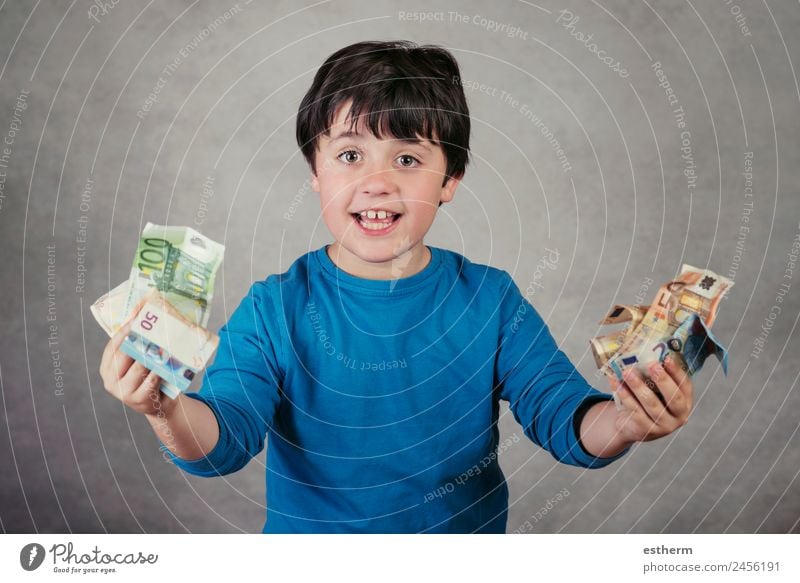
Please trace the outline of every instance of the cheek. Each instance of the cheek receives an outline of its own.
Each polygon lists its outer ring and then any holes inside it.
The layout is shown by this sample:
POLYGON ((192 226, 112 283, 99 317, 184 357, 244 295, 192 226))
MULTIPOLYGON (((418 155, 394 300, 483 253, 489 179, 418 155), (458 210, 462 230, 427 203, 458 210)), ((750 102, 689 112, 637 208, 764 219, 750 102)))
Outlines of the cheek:
POLYGON ((415 235, 420 235, 430 229, 435 217, 435 212, 429 205, 424 203, 420 205, 416 204, 413 207, 406 202, 407 213, 401 220, 406 222, 402 226, 404 230, 415 235))
POLYGON ((442 175, 431 172, 425 172, 414 178, 413 183, 407 185, 407 192, 414 193, 414 197, 419 200, 420 205, 429 207, 433 211, 438 207, 438 203, 442 190, 442 175))
POLYGON ((330 204, 323 213, 324 220, 328 225, 343 228, 347 226, 352 218, 347 212, 334 204, 330 204))
POLYGON ((438 206, 438 198, 429 196, 421 196, 412 200, 407 200, 405 205, 409 212, 414 218, 416 222, 429 222, 434 219, 438 206))
POLYGON ((408 186, 414 188, 427 196, 434 195, 439 189, 442 180, 440 174, 430 171, 418 171, 408 178, 408 186))
POLYGON ((332 216, 336 213, 340 213, 345 211, 347 206, 347 192, 342 181, 338 181, 329 176, 325 177, 320 177, 319 181, 320 189, 320 202, 325 216, 332 216))

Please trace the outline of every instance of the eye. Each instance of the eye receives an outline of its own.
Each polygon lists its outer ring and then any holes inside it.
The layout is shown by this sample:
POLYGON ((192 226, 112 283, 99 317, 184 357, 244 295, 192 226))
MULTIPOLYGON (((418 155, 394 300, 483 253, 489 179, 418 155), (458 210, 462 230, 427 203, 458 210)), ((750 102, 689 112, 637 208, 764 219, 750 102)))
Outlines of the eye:
POLYGON ((338 155, 337 158, 341 160, 347 164, 352 164, 358 161, 352 157, 362 155, 358 151, 354 150, 346 150, 338 155), (344 155, 345 159, 342 159, 344 155))
POLYGON ((419 160, 413 156, 405 154, 407 155, 402 155, 397 158, 401 161, 401 165, 408 168, 413 167, 420 164, 419 160))

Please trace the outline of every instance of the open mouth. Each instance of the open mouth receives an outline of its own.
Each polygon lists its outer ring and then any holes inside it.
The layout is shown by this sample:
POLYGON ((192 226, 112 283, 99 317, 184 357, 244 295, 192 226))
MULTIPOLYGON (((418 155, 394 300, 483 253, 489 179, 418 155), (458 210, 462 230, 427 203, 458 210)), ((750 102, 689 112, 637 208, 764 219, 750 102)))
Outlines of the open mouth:
POLYGON ((361 231, 367 234, 382 234, 387 233, 394 228, 394 226, 403 214, 397 213, 384 219, 369 219, 358 213, 351 213, 356 223, 359 227, 361 231))

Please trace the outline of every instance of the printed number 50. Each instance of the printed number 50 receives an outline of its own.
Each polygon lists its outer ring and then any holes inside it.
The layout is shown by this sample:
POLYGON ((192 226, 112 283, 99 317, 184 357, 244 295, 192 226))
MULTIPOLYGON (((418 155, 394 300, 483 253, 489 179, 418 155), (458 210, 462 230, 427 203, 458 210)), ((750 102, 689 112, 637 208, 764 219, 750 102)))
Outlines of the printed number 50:
POLYGON ((158 320, 158 316, 147 311, 144 318, 141 322, 141 327, 149 331, 152 330, 153 326, 158 320))

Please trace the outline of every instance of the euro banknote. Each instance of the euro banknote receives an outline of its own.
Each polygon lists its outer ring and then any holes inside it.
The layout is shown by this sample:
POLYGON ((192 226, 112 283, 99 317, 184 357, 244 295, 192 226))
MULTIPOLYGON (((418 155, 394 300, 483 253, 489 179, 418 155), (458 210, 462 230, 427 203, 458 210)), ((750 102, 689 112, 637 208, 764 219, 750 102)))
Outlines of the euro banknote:
POLYGON ((121 346, 122 351, 158 375, 163 380, 162 391, 173 399, 186 390, 196 375, 203 369, 216 350, 219 340, 218 336, 190 321, 168 302, 164 293, 152 288, 142 299, 138 306, 138 311, 131 321, 130 329, 121 346))
POLYGON ((117 331, 125 320, 129 285, 127 280, 126 280, 96 300, 90 307, 91 312, 99 324, 106 332, 109 336, 113 336, 117 331))
POLYGON ((638 305, 615 305, 599 324, 628 324, 624 329, 592 339, 590 345, 597 365, 606 376, 621 380, 624 369, 635 365, 655 391, 655 385, 649 380, 648 367, 652 362, 663 362, 668 355, 672 354, 685 365, 689 374, 693 375, 700 370, 707 357, 713 354, 720 360, 723 372, 727 373, 727 350, 711 332, 720 300, 733 285, 733 281, 708 270, 684 264, 677 278, 662 285, 650 307, 638 305))
POLYGON ((130 312, 137 303, 150 289, 155 288, 162 292, 169 303, 189 320, 203 327, 207 326, 216 274, 223 258, 224 246, 208 238, 190 227, 160 226, 148 222, 141 234, 130 274, 126 313, 130 312))

